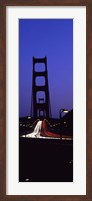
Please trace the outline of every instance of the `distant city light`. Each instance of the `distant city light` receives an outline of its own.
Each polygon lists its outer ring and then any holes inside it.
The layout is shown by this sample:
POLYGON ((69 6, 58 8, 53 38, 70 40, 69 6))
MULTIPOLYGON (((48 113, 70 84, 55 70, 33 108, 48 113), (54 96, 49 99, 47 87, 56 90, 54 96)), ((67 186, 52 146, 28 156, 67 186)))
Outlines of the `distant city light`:
POLYGON ((28 119, 31 119, 30 115, 29 117, 28 115, 28 119))

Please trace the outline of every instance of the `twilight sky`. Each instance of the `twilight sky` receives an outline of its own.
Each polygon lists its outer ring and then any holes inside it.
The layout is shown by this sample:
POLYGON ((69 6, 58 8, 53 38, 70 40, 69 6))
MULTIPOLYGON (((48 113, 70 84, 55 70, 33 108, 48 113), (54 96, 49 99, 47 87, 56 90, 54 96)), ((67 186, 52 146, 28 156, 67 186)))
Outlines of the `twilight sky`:
MULTIPOLYGON (((73 20, 71 19, 20 19, 19 22, 19 115, 20 117, 29 116, 30 114, 31 103, 32 83, 32 58, 33 56, 39 58, 41 58, 47 56, 48 79, 49 83, 49 89, 51 105, 52 117, 57 118, 59 117, 59 110, 63 108, 66 109, 71 110, 73 107, 73 20)), ((38 71, 38 68, 42 69, 43 68, 42 63, 40 67, 40 64, 36 67, 38 71)))

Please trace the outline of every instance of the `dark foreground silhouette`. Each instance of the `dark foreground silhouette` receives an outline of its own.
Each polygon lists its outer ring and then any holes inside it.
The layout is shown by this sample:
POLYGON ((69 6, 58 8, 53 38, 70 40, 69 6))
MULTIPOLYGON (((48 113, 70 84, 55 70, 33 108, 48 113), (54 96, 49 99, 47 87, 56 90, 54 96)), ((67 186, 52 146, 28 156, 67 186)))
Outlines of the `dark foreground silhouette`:
POLYGON ((20 138, 19 143, 19 181, 22 182, 73 182, 73 145, 72 141, 63 140, 55 139, 49 139, 31 138, 20 138))

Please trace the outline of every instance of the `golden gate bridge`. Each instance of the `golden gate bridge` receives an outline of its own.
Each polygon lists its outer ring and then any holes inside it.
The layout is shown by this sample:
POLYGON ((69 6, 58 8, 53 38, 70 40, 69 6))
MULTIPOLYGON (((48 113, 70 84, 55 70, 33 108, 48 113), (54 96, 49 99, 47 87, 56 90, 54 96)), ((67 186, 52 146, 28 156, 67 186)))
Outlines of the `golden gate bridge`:
POLYGON ((49 90, 48 79, 47 62, 47 57, 41 58, 37 58, 33 57, 33 69, 32 86, 32 90, 31 107, 31 116, 33 116, 35 118, 51 118, 51 110, 50 97, 49 90), (39 71, 38 69, 38 72, 35 68, 36 64, 40 64, 38 63, 43 64, 44 64, 44 69, 43 71, 39 71), (37 84, 36 80, 37 80, 38 77, 40 81, 42 77, 43 79, 44 77, 44 85, 43 83, 37 84))

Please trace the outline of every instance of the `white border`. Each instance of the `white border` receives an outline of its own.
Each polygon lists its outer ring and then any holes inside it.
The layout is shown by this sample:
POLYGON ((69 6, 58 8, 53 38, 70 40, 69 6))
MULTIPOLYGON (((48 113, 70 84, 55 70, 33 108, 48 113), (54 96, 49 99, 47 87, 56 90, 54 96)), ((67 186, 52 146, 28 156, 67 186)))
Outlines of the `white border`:
POLYGON ((6 150, 7 150, 6 155, 6 194, 11 195, 86 195, 86 7, 63 7, 59 6, 55 7, 18 7, 14 6, 6 8, 6 53, 6 101, 7 105, 6 106, 6 143, 7 141, 6 150), (42 183, 27 183, 23 182, 18 183, 18 123, 19 119, 18 118, 18 88, 19 84, 18 75, 18 59, 19 51, 18 40, 19 28, 18 19, 21 18, 74 18, 73 29, 73 35, 74 39, 73 44, 73 50, 74 55, 73 60, 73 65, 74 69, 73 74, 73 96, 74 100, 73 104, 74 110, 74 182, 69 182, 71 183, 66 182, 54 183, 56 182, 42 183))

